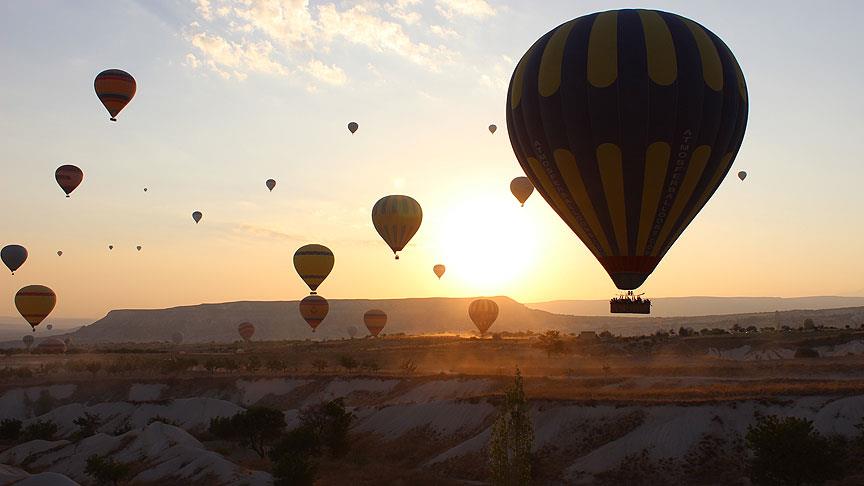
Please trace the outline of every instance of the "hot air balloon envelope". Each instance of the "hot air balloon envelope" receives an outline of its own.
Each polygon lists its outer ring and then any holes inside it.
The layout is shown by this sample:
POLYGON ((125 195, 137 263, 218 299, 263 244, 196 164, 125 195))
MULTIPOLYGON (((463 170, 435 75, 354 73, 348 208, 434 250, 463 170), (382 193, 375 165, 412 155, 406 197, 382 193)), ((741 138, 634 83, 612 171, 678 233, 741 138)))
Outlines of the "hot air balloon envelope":
POLYGON ((482 335, 485 334, 497 318, 499 311, 498 305, 493 301, 489 299, 478 299, 471 302, 468 310, 469 316, 482 335))
POLYGON ((348 124, 348 128, 349 130, 352 134, 354 133, 358 130, 359 126, 356 122, 351 122, 348 124))
MULTIPOLYGON (((382 198, 374 205, 372 212, 372 219, 376 230, 395 254, 402 250, 418 230, 422 221, 422 209, 418 202, 409 196, 399 195, 390 195, 382 198)), ((396 259, 400 258, 396 254, 396 259)))
POLYGON ((497 126, 494 124, 490 124, 488 128, 490 132, 490 133, 494 134, 497 130, 497 126))
POLYGON ((50 288, 40 285, 30 285, 20 289, 16 294, 15 299, 15 304, 17 309, 24 319, 30 324, 34 332, 36 326, 42 322, 51 312, 54 308, 57 300, 56 295, 50 288))
POLYGON ((371 335, 377 337, 379 333, 383 330, 387 322, 387 314, 383 311, 379 309, 373 309, 368 311, 364 315, 364 322, 371 335))
POLYGON ((522 176, 523 177, 517 177, 512 180, 510 184, 510 188, 511 192, 521 204, 523 206, 534 190, 534 187, 530 180, 526 177, 522 176))
POLYGON ((118 69, 109 69, 98 74, 94 82, 94 86, 97 96, 111 115, 111 121, 116 121, 116 117, 132 99, 136 92, 137 87, 135 79, 128 73, 118 69))
POLYGON ((255 332, 255 327, 252 323, 248 322, 243 322, 238 325, 238 333, 244 341, 250 341, 255 332))
POLYGON ((0 258, 3 262, 10 270, 12 274, 24 264, 28 256, 28 251, 21 245, 14 244, 12 245, 7 245, 0 250, 0 258))
POLYGON ((196 224, 199 223, 203 216, 203 214, 199 211, 195 211, 192 213, 192 217, 196 224))
POLYGON ((325 318, 329 311, 329 304, 326 299, 319 295, 310 295, 302 299, 299 305, 300 314, 312 329, 314 331, 321 323, 325 318))
POLYGON ((300 277, 307 285, 312 293, 314 294, 319 286, 327 277, 333 269, 335 261, 335 257, 331 250, 323 245, 315 244, 309 244, 303 246, 296 251, 293 258, 295 269, 300 277))
POLYGON ((81 169, 73 165, 62 165, 55 170, 55 180, 68 197, 80 184, 83 180, 84 175, 81 169))
POLYGON ((440 279, 443 275, 445 273, 446 269, 445 265, 441 264, 437 264, 433 266, 433 271, 438 278, 440 279))
POLYGON ((276 184, 276 181, 273 179, 268 179, 265 183, 267 188, 271 191, 275 188, 276 184))
POLYGON ((747 172, 745 171, 739 171, 738 174, 738 178, 742 181, 744 181, 747 176, 747 172))

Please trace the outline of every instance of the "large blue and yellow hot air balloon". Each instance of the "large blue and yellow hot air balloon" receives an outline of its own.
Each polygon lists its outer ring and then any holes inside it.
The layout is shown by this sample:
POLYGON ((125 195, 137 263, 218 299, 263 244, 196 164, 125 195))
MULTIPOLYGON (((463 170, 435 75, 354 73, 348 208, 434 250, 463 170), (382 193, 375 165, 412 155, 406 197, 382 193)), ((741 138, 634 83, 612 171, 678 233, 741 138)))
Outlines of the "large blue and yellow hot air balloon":
POLYGON ((397 252, 402 250, 418 230, 422 221, 422 209, 418 202, 409 196, 401 195, 391 195, 381 198, 374 206, 372 212, 372 219, 376 230, 395 254, 395 259, 399 259, 397 252))
POLYGON ((511 78, 506 107, 508 133, 517 159, 536 189, 600 261, 619 289, 631 290, 640 286, 719 186, 734 160, 744 137, 748 110, 747 90, 741 69, 729 48, 715 35, 697 23, 674 14, 651 10, 615 10, 584 16, 560 25, 539 39, 520 60, 511 78))

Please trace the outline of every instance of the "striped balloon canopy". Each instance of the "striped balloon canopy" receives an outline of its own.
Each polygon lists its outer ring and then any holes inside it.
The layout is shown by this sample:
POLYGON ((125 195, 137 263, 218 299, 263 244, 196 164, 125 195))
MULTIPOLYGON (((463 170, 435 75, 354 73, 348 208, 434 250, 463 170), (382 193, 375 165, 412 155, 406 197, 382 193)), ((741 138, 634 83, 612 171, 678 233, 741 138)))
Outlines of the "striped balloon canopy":
POLYGON ((387 321, 387 314, 383 311, 379 309, 371 309, 364 314, 364 323, 372 336, 377 337, 386 325, 387 321))
POLYGON ((309 244, 301 247, 295 252, 293 259, 295 269, 300 277, 308 286, 312 294, 315 294, 317 289, 330 273, 334 267, 335 257, 332 251, 325 246, 318 244, 309 244))
POLYGON ((56 305, 57 300, 55 292, 48 287, 41 285, 30 285, 20 289, 16 294, 14 300, 17 309, 22 316, 31 326, 34 333, 36 327, 49 315, 56 305))
POLYGON ((238 333, 244 341, 250 341, 255 332, 255 327, 252 323, 248 322, 243 322, 238 325, 238 333))
POLYGON ((485 334, 498 317, 499 309, 498 304, 489 299, 478 299, 471 302, 468 310, 469 316, 482 335, 485 334))
POLYGON ((381 198, 374 206, 372 212, 372 218, 375 229, 393 251, 396 260, 400 258, 397 252, 402 250, 416 233, 422 223, 422 209, 418 202, 409 196, 401 195, 391 195, 381 198))
POLYGON ((719 186, 729 170, 742 143, 747 120, 748 100, 744 76, 732 52, 717 36, 695 22, 674 14, 652 10, 614 10, 580 17, 563 24, 541 37, 523 56, 512 75, 506 104, 507 124, 511 144, 518 161, 537 190, 597 258, 620 290, 633 290, 642 284, 719 186))
POLYGON ((116 121, 116 117, 125 107, 135 95, 137 88, 136 80, 127 72, 117 69, 110 69, 102 72, 97 75, 94 81, 94 87, 98 97, 109 113, 111 121, 116 121))
POLYGON ((28 335, 24 335, 22 339, 22 341, 26 348, 27 349, 29 350, 33 344, 35 339, 32 334, 28 335))
POLYGON ((67 198, 78 187, 83 180, 84 174, 82 170, 76 166, 72 165, 62 165, 55 170, 55 179, 60 187, 65 193, 67 198))
POLYGON ((302 317, 312 329, 314 333, 316 329, 326 317, 329 311, 329 304, 326 299, 319 295, 309 295, 300 301, 299 306, 299 310, 302 317))

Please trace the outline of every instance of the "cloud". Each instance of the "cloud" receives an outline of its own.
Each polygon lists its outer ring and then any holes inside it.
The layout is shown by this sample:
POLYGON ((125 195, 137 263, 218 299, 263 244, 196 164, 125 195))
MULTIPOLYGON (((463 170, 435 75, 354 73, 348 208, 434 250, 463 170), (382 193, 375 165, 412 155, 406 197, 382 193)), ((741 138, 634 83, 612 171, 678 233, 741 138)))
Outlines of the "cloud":
POLYGON ((479 19, 490 17, 495 15, 496 11, 486 0, 437 0, 435 8, 442 16, 448 19, 453 19, 457 17, 469 17, 479 19))
POLYGON ((300 69, 302 70, 314 78, 328 84, 337 86, 345 84, 347 81, 347 76, 342 69, 335 65, 327 65, 319 60, 313 59, 300 69))
MULTIPOLYGON (((274 50, 272 44, 267 41, 252 42, 244 40, 237 42, 232 42, 220 36, 199 32, 190 36, 190 41, 193 46, 198 49, 206 61, 203 61, 210 69, 226 79, 234 78, 240 80, 246 79, 248 72, 279 74, 283 75, 288 73, 287 69, 273 59, 274 50)), ((187 54, 187 60, 194 67, 198 67, 202 62, 193 54, 191 59, 187 54)))
POLYGON ((435 35, 444 39, 457 39, 462 38, 460 34, 451 28, 439 25, 432 25, 429 29, 430 32, 435 35))
POLYGON ((396 0, 395 2, 387 4, 384 7, 385 11, 392 17, 403 22, 407 25, 413 25, 417 23, 422 19, 422 15, 418 12, 412 10, 409 8, 420 4, 421 0, 396 0))

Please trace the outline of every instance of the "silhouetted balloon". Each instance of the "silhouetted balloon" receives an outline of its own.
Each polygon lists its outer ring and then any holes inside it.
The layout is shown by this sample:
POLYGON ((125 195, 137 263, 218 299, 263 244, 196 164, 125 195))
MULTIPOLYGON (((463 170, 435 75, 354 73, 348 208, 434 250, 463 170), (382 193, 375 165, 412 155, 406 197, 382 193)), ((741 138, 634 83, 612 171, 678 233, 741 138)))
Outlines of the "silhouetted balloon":
POLYGON ((743 73, 730 50, 717 36, 695 22, 673 14, 651 10, 614 10, 585 16, 563 24, 539 39, 520 60, 511 79, 507 101, 507 127, 514 153, 533 185, 596 257, 620 290, 632 290, 640 286, 719 186, 732 164, 743 140, 749 107, 743 73))
POLYGON ((312 329, 314 333, 316 329, 325 318, 329 311, 329 304, 326 299, 319 295, 310 295, 302 299, 299 305, 300 314, 312 329))
POLYGON ((268 179, 265 183, 267 188, 272 192, 276 185, 276 181, 273 179, 268 179))
POLYGON ((530 180, 526 177, 522 176, 513 179, 510 184, 510 188, 511 192, 521 204, 524 208, 524 204, 533 192, 534 191, 534 187, 530 180))
POLYGON ((50 331, 51 330, 53 329, 53 325, 51 324, 47 324, 46 327, 46 329, 50 331))
POLYGON ((4 246, 0 252, 0 259, 10 270, 12 274, 24 264, 28 256, 28 252, 25 247, 15 244, 4 246))
POLYGON ((51 312, 54 308, 57 300, 56 295, 50 288, 40 285, 30 285, 20 289, 16 294, 15 299, 15 303, 17 310, 31 326, 34 333, 35 327, 41 323, 51 312))
POLYGON ((147 193, 148 189, 146 186, 143 190, 144 190, 145 193, 146 191, 147 193))
POLYGON ((23 336, 22 340, 27 350, 29 350, 34 342, 34 338, 32 334, 31 335, 27 335, 23 336))
POLYGON ((135 79, 131 75, 124 71, 116 69, 109 69, 98 74, 94 82, 94 86, 97 96, 111 115, 110 120, 116 122, 116 117, 125 107, 135 95, 137 87, 135 79))
POLYGON ((747 176, 747 172, 745 171, 739 171, 738 174, 738 178, 742 181, 744 181, 747 176))
POLYGON ((143 246, 137 245, 139 246, 136 246, 137 251, 141 251, 142 247, 143 246))
POLYGON ((73 341, 73 339, 71 336, 67 336, 67 337, 63 339, 63 343, 68 347, 66 348, 70 347, 73 341))
POLYGON ((113 245, 110 245, 108 246, 109 250, 113 250, 113 245))
POLYGON ((497 126, 494 124, 490 124, 488 128, 490 132, 490 133, 494 134, 497 130, 497 126))
POLYGON ((349 130, 352 134, 354 133, 358 130, 359 126, 356 122, 351 122, 348 124, 348 128, 349 130))
POLYGON ((440 279, 443 275, 445 273, 446 269, 445 265, 441 264, 437 264, 433 266, 433 271, 438 278, 440 279))
POLYGON ((381 198, 374 206, 372 212, 372 219, 376 230, 396 255, 394 259, 399 259, 397 252, 402 250, 418 230, 422 221, 422 209, 418 202, 409 196, 399 195, 391 195, 381 198))
POLYGON ((171 341, 176 345, 178 345, 182 343, 184 339, 184 334, 178 331, 179 332, 174 332, 171 336, 171 341))
POLYGON ((58 250, 57 253, 58 256, 62 256, 63 255, 63 251, 62 250, 58 250))
POLYGON ((470 303, 468 312, 471 319, 482 334, 485 334, 497 318, 499 311, 498 305, 493 301, 489 299, 477 299, 470 303))
POLYGON ((301 247, 294 253, 293 262, 297 273, 310 289, 311 293, 315 294, 318 287, 327 277, 333 269, 335 261, 335 257, 331 250, 323 245, 315 244, 309 244, 301 247))
POLYGON ((84 175, 81 169, 73 165, 62 165, 55 170, 55 179, 60 187, 65 193, 67 197, 78 187, 83 180, 84 175))
POLYGON ((247 342, 250 341, 255 332, 255 327, 252 323, 248 322, 243 322, 238 325, 238 332, 242 339, 247 342))
POLYGON ((57 338, 49 338, 42 341, 36 346, 36 350, 38 353, 51 354, 64 354, 67 350, 67 344, 57 338))
POLYGON ((384 311, 377 309, 368 310, 364 315, 364 322, 371 335, 377 337, 380 332, 382 331, 386 324, 387 320, 387 315, 384 311))
POLYGON ((197 224, 199 223, 203 216, 203 214, 199 211, 194 211, 192 214, 192 218, 195 222, 197 224))

